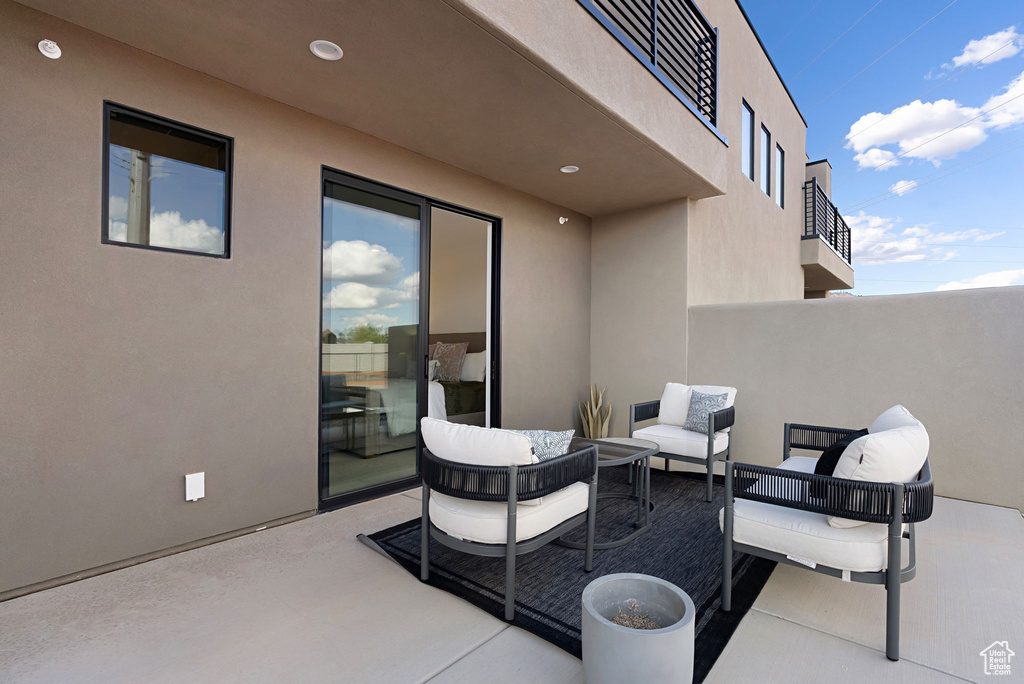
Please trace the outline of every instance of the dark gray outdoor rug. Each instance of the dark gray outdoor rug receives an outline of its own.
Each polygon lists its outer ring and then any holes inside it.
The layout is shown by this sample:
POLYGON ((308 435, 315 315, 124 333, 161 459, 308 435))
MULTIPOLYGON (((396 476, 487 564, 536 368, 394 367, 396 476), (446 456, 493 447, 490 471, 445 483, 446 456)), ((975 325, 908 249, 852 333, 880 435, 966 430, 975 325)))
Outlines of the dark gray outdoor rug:
MULTIPOLYGON (((653 528, 621 548, 595 551, 593 573, 583 572, 584 552, 552 544, 517 558, 515 625, 533 633, 580 658, 581 654, 581 595, 587 583, 605 574, 628 572, 652 575, 676 584, 690 596, 696 606, 694 682, 702 682, 766 582, 776 563, 736 553, 732 610, 728 614, 720 610, 722 539, 717 516, 723 505, 724 487, 717 481, 713 503, 704 502, 705 478, 656 470, 652 472, 653 528)), ((466 600, 498 618, 503 618, 505 558, 487 558, 454 551, 431 539, 430 556, 431 565, 430 584, 466 600)), ((368 536, 371 540, 418 578, 419 568, 420 522, 418 518, 368 536)), ((636 503, 620 499, 605 499, 598 502, 597 540, 604 540, 627 535, 636 514, 636 503)), ((628 491, 625 467, 601 469, 599 491, 628 491)), ((583 524, 570 533, 569 538, 582 541, 586 537, 583 524)))

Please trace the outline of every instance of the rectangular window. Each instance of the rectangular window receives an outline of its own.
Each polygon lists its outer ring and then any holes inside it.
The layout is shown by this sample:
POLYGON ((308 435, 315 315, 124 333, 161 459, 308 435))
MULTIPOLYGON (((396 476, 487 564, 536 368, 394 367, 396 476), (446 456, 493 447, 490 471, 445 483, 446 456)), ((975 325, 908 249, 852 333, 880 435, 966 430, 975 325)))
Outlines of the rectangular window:
POLYGON ((104 108, 104 154, 103 243, 224 257, 229 255, 229 235, 232 139, 190 126, 106 102, 104 108))
POLYGON ((750 106, 744 101, 742 104, 742 142, 741 146, 742 166, 742 171, 749 179, 754 180, 754 113, 750 106))
POLYGON ((760 151, 761 157, 761 171, 760 186, 763 192, 767 195, 771 196, 771 135, 767 128, 761 125, 761 147, 760 151))
POLYGON ((784 184, 785 162, 785 154, 781 146, 776 145, 775 182, 775 196, 777 205, 781 208, 784 208, 784 184))

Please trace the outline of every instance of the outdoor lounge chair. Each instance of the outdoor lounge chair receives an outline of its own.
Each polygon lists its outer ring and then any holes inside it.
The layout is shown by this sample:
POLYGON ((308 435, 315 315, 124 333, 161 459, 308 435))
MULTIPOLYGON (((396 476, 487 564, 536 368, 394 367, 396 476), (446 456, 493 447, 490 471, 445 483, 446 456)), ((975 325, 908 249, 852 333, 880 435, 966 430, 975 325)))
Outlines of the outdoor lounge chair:
POLYGON ((933 486, 928 458, 929 439, 924 427, 903 406, 896 406, 879 416, 865 435, 854 440, 842 453, 833 476, 813 474, 817 459, 789 456, 790 447, 822 451, 859 431, 786 423, 783 463, 775 468, 727 461, 725 481, 725 506, 719 516, 724 539, 722 610, 730 611, 734 552, 746 553, 851 581, 884 585, 887 592, 886 617, 886 656, 893 661, 899 660, 900 585, 916 576, 916 544, 914 524, 930 517, 933 505, 933 486), (902 538, 910 540, 907 566, 901 568, 902 538))
POLYGON ((514 617, 516 556, 536 550, 580 524, 587 523, 584 570, 590 572, 592 568, 597 493, 598 447, 592 446, 538 462, 528 437, 518 433, 422 418, 421 430, 425 446, 421 466, 423 481, 422 510, 421 580, 429 579, 429 537, 455 550, 481 556, 506 557, 505 619, 511 621, 514 617))
POLYGON ((674 460, 706 466, 706 502, 712 501, 713 466, 716 460, 728 460, 730 452, 730 440, 729 429, 735 422, 734 402, 737 390, 731 387, 699 385, 690 386, 674 383, 667 383, 661 400, 651 401, 630 405, 629 436, 654 442, 659 445, 660 450, 657 455, 665 459, 665 466, 668 471, 670 461, 674 460), (693 416, 700 419, 706 432, 700 432, 683 426, 690 422, 691 428, 690 404, 692 391, 715 395, 726 394, 725 405, 720 410, 708 412, 706 418, 693 416), (658 424, 635 430, 635 423, 656 418, 658 424))

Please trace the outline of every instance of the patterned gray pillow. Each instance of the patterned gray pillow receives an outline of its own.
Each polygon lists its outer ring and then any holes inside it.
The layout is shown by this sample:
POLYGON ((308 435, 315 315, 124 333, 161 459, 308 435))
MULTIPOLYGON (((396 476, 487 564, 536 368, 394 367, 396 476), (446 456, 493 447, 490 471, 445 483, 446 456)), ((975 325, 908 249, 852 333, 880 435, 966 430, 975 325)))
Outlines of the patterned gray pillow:
POLYGON ((516 433, 525 435, 529 438, 535 454, 540 462, 545 460, 568 453, 569 445, 575 433, 575 429, 565 431, 527 430, 508 430, 516 433))
POLYGON ((462 366, 464 361, 468 345, 466 342, 450 344, 437 342, 432 359, 440 362, 436 375, 436 380, 443 382, 458 382, 460 379, 462 366))
POLYGON ((725 408, 728 394, 709 394, 700 392, 692 389, 688 412, 683 428, 692 431, 707 434, 709 414, 725 408))

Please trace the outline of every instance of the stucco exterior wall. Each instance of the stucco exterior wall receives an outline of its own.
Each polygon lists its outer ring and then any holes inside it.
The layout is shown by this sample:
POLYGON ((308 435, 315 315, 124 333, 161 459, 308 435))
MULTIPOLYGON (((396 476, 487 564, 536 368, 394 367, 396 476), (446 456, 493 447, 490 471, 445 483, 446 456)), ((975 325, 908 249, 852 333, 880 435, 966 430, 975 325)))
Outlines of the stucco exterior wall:
POLYGON ((696 307, 689 310, 689 380, 694 383, 718 383, 738 387, 732 454, 734 460, 769 465, 780 463, 784 422, 858 428, 868 426, 880 412, 901 403, 925 424, 931 439, 930 455, 937 494, 1024 510, 1024 460, 1017 426, 1024 401, 1024 365, 1020 361, 1021 340, 1024 336, 1024 286, 940 293, 696 307))
POLYGON ((613 406, 610 436, 627 436, 629 404, 660 398, 666 381, 686 382, 687 318, 687 199, 594 219, 592 228, 591 363, 591 381, 609 389, 607 398, 613 406))
MULTIPOLYGON (((529 54, 531 61, 542 65, 580 96, 615 117, 623 126, 641 136, 714 189, 706 193, 721 192, 728 174, 722 152, 725 145, 638 61, 576 0, 511 2, 504 0, 448 0, 450 4, 529 54)), ((733 4, 733 0, 712 0, 717 4, 733 4)), ((701 1, 701 10, 709 3, 701 1)), ((750 33, 745 24, 741 30, 750 33)))
POLYGON ((0 131, 0 216, 5 240, 0 262, 0 592, 309 510, 317 506, 317 447, 321 164, 503 217, 503 291, 503 419, 508 427, 559 428, 574 422, 576 398, 590 378, 590 219, 181 67, 5 0, 0 5, 0 131), (105 98, 231 136, 235 139, 232 255, 228 261, 101 245, 102 102, 105 98), (182 475, 201 470, 207 473, 207 498, 185 504, 182 475), (44 37, 59 40, 65 56, 48 61, 34 47, 44 37))
MULTIPOLYGON (((803 297, 803 274, 800 264, 800 238, 804 213, 802 191, 806 153, 806 126, 734 0, 699 2, 710 22, 720 28, 720 129, 730 142, 725 154, 725 196, 694 201, 689 212, 689 246, 688 297, 690 305, 754 301, 797 299, 803 297), (760 189, 761 166, 760 131, 762 122, 771 133, 773 155, 776 142, 785 150, 784 209, 776 206, 773 186, 771 198, 760 189), (754 181, 742 173, 742 103, 745 99, 754 111, 754 181)), ((772 159, 773 178, 776 164, 772 159)))

